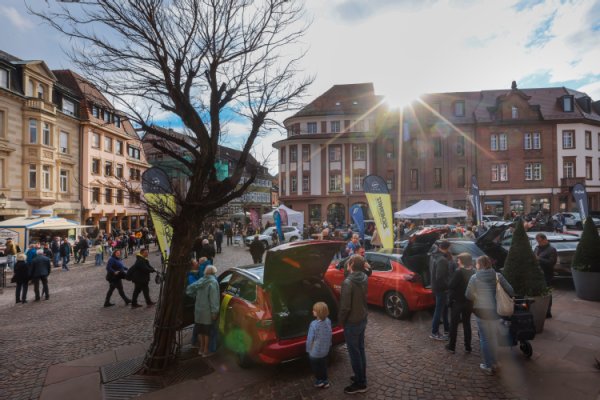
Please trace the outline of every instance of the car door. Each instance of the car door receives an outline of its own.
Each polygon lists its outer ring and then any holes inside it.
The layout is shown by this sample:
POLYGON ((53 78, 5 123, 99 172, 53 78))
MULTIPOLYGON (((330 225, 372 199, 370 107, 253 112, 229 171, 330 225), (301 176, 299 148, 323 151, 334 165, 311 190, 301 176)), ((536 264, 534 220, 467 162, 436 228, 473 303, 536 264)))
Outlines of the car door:
POLYGON ((364 256, 371 267, 372 273, 369 279, 367 299, 369 304, 381 305, 383 301, 383 295, 391 281, 390 278, 390 273, 392 269, 389 258, 383 255, 372 253, 368 253, 364 256))
POLYGON ((325 281, 328 285, 333 291, 335 295, 339 298, 341 291, 341 287, 342 283, 345 278, 344 273, 346 266, 345 264, 348 258, 343 259, 338 262, 332 263, 326 272, 324 277, 325 281))

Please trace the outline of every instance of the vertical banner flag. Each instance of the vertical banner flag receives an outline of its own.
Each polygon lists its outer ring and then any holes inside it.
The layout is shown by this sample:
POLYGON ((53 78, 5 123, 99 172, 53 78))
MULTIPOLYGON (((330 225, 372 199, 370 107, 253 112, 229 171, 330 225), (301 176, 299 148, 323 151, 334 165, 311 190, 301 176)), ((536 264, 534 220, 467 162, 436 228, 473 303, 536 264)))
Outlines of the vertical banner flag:
POLYGON ((275 223, 275 225, 279 238, 280 242, 283 243, 284 241, 284 236, 282 230, 282 221, 281 216, 279 210, 275 210, 273 214, 273 218, 275 223))
POLYGON ((389 193, 387 185, 384 179, 375 175, 368 175, 363 182, 364 191, 366 195, 371 212, 374 217, 376 227, 384 249, 392 249, 394 241, 392 208, 391 201, 391 196, 389 193))
POLYGON ((255 229, 259 229, 259 219, 258 210, 255 209, 251 209, 250 212, 250 217, 251 223, 255 229))
POLYGON ((172 228, 168 222, 154 210, 160 209, 173 214, 175 213, 175 203, 174 198, 167 174, 161 169, 157 167, 151 167, 142 174, 142 187, 144 192, 144 196, 149 207, 149 213, 152 220, 162 256, 165 263, 169 258, 172 236, 172 228))
POLYGON ((364 240, 365 227, 364 226, 364 216, 363 211, 361 205, 357 204, 354 204, 350 209, 350 214, 354 223, 356 224, 359 231, 360 239, 364 240))
POLYGON ((589 216, 588 198, 585 186, 579 183, 574 185, 572 190, 572 194, 578 206, 582 222, 589 216))
POLYGON ((281 225, 284 226, 288 226, 288 216, 287 211, 280 207, 278 210, 280 214, 281 220, 281 225))
POLYGON ((475 175, 472 175, 471 182, 471 188, 470 192, 471 198, 471 203, 473 207, 475 221, 474 225, 480 224, 482 220, 482 215, 483 213, 481 201, 479 189, 477 178, 475 175))

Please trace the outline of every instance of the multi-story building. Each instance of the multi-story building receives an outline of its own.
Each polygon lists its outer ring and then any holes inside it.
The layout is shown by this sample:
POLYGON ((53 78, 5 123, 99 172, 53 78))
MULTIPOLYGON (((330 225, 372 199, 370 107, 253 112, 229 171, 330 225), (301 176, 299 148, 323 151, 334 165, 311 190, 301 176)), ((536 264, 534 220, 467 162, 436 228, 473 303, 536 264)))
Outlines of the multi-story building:
POLYGON ((28 216, 34 214, 59 216, 79 221, 81 213, 80 192, 78 184, 80 177, 80 144, 79 95, 60 83, 56 76, 43 61, 36 60, 26 61, 0 51, 0 201, 0 219, 6 219, 18 216, 28 216))
MULTIPOLYGON (((266 167, 263 166, 250 154, 247 161, 249 166, 241 179, 240 184, 244 183, 249 177, 252 169, 257 169, 257 174, 253 183, 242 196, 231 201, 226 205, 216 210, 215 215, 220 218, 230 219, 235 214, 256 210, 259 215, 271 211, 271 197, 272 179, 266 167)), ((159 141, 163 145, 187 158, 187 151, 172 142, 168 142, 150 133, 146 133, 143 138, 143 146, 149 162, 154 166, 162 168, 170 178, 174 189, 182 195, 186 194, 189 187, 189 172, 178 161, 158 150, 152 145, 152 141, 159 141)), ((219 146, 216 163, 218 179, 223 179, 230 175, 241 155, 241 151, 224 146, 219 146)), ((169 128, 165 133, 174 137, 193 143, 192 138, 169 128)))
POLYGON ((69 70, 61 70, 53 72, 60 83, 79 96, 81 100, 80 106, 81 152, 81 176, 78 184, 81 189, 81 202, 83 209, 83 219, 86 224, 94 225, 107 232, 117 229, 122 230, 138 229, 147 225, 147 213, 141 202, 142 191, 141 184, 141 174, 150 166, 146 161, 141 142, 130 122, 117 111, 100 91, 84 78, 69 70))

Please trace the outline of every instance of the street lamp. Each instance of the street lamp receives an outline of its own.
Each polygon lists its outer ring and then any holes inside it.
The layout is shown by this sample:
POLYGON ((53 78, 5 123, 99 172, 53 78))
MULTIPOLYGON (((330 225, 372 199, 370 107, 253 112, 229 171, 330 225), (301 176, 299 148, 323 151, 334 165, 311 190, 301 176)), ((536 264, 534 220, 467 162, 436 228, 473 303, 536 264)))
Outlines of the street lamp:
POLYGON ((4 193, 0 193, 0 209, 4 209, 6 206, 7 202, 7 198, 4 193))

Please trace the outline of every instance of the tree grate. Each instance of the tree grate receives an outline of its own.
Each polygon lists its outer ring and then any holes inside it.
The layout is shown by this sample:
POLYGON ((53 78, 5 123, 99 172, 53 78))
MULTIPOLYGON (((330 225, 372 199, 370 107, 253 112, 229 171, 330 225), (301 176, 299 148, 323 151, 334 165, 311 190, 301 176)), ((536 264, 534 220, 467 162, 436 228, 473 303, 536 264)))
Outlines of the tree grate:
POLYGON ((106 365, 100 368, 101 375, 101 379, 102 383, 107 383, 132 375, 136 373, 142 368, 144 356, 132 359, 118 362, 106 365))
POLYGON ((151 376, 131 375, 102 385, 103 400, 126 400, 157 390, 162 389, 164 386, 161 378, 156 376, 151 376))

